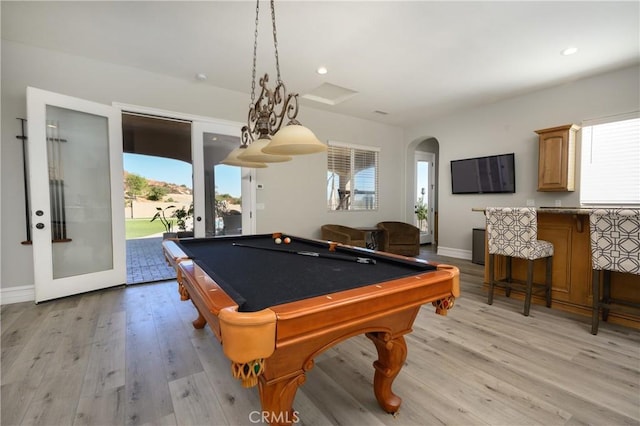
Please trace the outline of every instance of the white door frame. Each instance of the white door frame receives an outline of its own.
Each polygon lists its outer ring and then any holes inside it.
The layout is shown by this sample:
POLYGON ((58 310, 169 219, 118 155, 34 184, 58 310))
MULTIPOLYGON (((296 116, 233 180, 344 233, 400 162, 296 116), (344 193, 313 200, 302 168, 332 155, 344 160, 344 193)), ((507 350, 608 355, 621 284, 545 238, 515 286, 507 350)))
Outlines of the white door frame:
POLYGON ((122 137, 121 114, 111 106, 30 87, 27 86, 29 179, 29 190, 31 205, 31 232, 34 266, 35 302, 53 299, 123 284, 126 282, 126 264, 123 199, 124 191, 122 180, 122 137), (47 143, 47 124, 46 109, 47 105, 107 118, 110 188, 112 265, 110 269, 73 275, 54 279, 53 264, 53 249, 51 229, 51 208, 47 143))
MULTIPOLYGON (((429 162, 429 168, 428 185, 426 198, 428 209, 428 215, 427 219, 428 223, 428 233, 420 233, 420 243, 423 244, 432 243, 434 235, 434 213, 435 191, 435 154, 430 152, 416 151, 414 158, 413 200, 414 204, 414 207, 417 206, 418 200, 418 184, 417 180, 418 176, 418 162, 429 162)), ((417 218, 414 213, 414 222, 417 227, 417 218)))

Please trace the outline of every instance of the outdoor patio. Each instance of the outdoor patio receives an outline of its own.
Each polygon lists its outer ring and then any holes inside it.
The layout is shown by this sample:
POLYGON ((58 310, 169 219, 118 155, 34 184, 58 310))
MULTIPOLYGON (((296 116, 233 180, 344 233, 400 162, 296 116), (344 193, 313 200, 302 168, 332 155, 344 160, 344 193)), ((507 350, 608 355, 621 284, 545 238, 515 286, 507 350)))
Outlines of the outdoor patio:
POLYGON ((127 284, 137 284, 175 279, 176 275, 174 269, 169 266, 165 260, 162 250, 162 237, 151 237, 126 240, 127 280, 127 284))

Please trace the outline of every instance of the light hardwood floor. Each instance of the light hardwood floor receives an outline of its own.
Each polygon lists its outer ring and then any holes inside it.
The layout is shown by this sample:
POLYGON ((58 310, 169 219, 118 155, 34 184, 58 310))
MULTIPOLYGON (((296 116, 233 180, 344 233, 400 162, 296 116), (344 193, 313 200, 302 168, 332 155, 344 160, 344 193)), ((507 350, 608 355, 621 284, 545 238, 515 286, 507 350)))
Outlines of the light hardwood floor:
MULTIPOLYGON (((407 336, 408 354, 406 364, 394 384, 394 390, 404 401, 396 417, 385 413, 377 406, 372 389, 374 347, 363 335, 344 342, 321 355, 297 395, 294 406, 303 425, 579 425, 640 425, 640 331, 601 322, 598 336, 590 335, 590 319, 534 305, 529 318, 521 315, 522 301, 497 296, 493 306, 488 306, 482 284, 483 268, 470 262, 434 256, 427 251, 422 256, 460 266, 463 294, 447 317, 436 316, 431 306, 423 307, 415 323, 414 332, 407 336)), ((244 389, 230 374, 229 363, 209 329, 196 330, 190 325, 196 314, 190 302, 180 302, 174 281, 100 291, 36 305, 25 303, 1 306, 2 353, 1 424, 82 425, 252 425, 260 408, 257 389, 244 389)))

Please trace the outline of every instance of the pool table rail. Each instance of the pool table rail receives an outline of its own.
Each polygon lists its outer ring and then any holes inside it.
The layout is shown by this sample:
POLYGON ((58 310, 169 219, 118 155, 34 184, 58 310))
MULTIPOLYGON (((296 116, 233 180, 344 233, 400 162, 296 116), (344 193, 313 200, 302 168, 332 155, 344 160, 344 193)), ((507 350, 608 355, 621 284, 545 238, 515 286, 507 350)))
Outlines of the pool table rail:
POLYGON ((194 327, 198 329, 202 328, 208 323, 211 329, 220 341, 222 337, 219 317, 221 310, 230 308, 237 310, 238 306, 234 300, 192 260, 181 260, 176 266, 179 291, 182 300, 191 300, 198 313, 198 318, 192 322, 194 327))
MULTIPOLYGON (((314 297, 271 307, 278 319, 278 344, 284 345, 288 341, 307 337, 315 333, 326 333, 331 327, 340 327, 345 324, 352 326, 359 322, 386 315, 413 307, 419 307, 425 304, 452 296, 459 296, 459 290, 454 283, 458 280, 459 272, 457 268, 444 265, 443 269, 377 284, 370 285, 321 296, 314 297)), ((438 313, 446 316, 446 311, 438 313)))

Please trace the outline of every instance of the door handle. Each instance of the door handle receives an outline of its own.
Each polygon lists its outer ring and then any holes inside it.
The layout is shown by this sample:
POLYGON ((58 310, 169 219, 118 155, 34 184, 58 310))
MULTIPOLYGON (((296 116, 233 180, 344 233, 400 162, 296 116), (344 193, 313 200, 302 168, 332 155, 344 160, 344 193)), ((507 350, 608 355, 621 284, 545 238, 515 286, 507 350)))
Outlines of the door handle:
POLYGON ((42 210, 38 210, 35 212, 36 216, 43 216, 44 212, 42 210))
POLYGON ((42 223, 38 223, 34 226, 38 229, 40 229, 40 230, 45 228, 45 225, 42 223))

